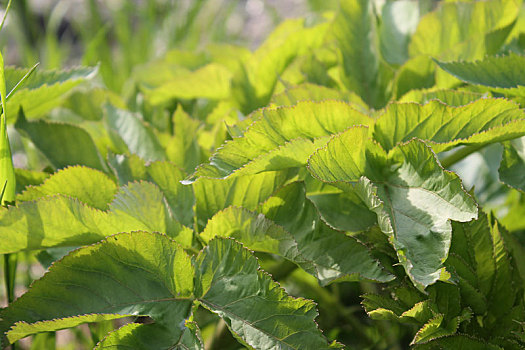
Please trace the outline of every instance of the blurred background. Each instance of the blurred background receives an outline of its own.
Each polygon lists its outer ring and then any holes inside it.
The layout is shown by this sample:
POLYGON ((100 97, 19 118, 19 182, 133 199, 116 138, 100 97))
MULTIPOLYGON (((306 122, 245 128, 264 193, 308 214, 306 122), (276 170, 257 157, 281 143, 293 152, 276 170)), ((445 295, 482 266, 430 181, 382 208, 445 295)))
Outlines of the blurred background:
MULTIPOLYGON (((337 8, 338 0, 126 0, 15 0, 6 21, 6 29, 0 34, 0 43, 6 64, 29 67, 40 61, 40 69, 49 69, 69 67, 77 65, 95 65, 100 62, 101 74, 107 87, 118 93, 135 66, 165 55, 171 49, 194 51, 216 42, 226 42, 256 48, 278 23, 287 18, 303 16, 337 8)), ((2 1, 4 10, 8 1, 2 1)))

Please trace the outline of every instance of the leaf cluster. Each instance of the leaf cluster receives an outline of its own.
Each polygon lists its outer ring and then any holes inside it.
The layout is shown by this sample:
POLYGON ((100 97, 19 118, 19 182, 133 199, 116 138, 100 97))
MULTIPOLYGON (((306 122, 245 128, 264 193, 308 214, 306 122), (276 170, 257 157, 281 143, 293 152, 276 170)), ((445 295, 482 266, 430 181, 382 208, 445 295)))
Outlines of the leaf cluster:
POLYGON ((284 20, 255 51, 231 44, 211 44, 195 52, 170 51, 160 58, 134 67, 127 82, 130 91, 120 94, 108 89, 105 65, 59 70, 30 70, 2 66, 7 91, 14 91, 5 105, 11 114, 2 121, 13 127, 13 153, 26 156, 26 169, 16 169, 16 205, 0 208, 0 254, 16 254, 48 270, 39 278, 29 278, 27 291, 0 311, 0 333, 5 346, 31 335, 44 334, 90 322, 92 338, 85 343, 96 348, 177 349, 233 349, 241 345, 251 349, 323 349, 347 347, 362 349, 520 349, 525 347, 525 219, 525 122, 524 103, 525 8, 520 1, 444 2, 341 0, 336 11, 316 14, 314 18, 284 20))

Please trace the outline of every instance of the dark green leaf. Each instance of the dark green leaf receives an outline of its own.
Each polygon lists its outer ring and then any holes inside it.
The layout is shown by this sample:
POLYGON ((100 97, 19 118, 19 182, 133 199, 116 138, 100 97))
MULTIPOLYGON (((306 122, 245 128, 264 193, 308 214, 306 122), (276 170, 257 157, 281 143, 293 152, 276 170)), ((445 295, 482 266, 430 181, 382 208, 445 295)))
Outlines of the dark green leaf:
POLYGON ((91 137, 84 129, 70 124, 49 122, 42 120, 31 122, 26 120, 21 110, 15 126, 22 134, 27 136, 35 145, 49 160, 54 167, 58 169, 66 167, 70 165, 83 165, 103 171, 106 170, 106 166, 101 157, 91 137))

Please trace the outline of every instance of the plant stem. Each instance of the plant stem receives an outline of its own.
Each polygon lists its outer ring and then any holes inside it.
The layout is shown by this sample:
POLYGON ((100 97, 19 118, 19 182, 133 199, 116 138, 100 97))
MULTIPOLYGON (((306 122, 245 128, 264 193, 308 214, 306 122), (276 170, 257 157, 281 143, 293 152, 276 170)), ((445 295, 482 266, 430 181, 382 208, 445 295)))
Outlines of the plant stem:
POLYGON ((441 163, 444 168, 448 168, 453 165, 465 158, 471 154, 476 152, 481 149, 484 145, 473 145, 471 146, 466 146, 460 149, 441 160, 441 163))
MULTIPOLYGON (((4 254, 4 279, 6 291, 7 300, 10 305, 14 300, 15 277, 18 260, 18 254, 4 254)), ((16 350, 16 345, 12 344, 10 348, 12 350, 16 350)))
POLYGON ((227 326, 224 320, 220 319, 215 329, 215 331, 212 337, 206 342, 205 347, 206 350, 220 349, 224 348, 225 342, 225 340, 227 340, 229 331, 227 326))
POLYGON ((12 303, 14 300, 14 296, 15 276, 17 264, 17 254, 4 254, 4 279, 7 299, 8 303, 12 303))

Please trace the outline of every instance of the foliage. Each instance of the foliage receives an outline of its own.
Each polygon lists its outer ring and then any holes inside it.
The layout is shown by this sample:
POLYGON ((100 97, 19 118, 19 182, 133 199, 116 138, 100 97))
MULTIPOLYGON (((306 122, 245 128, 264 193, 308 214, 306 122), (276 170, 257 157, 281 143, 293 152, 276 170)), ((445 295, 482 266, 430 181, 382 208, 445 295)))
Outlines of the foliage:
MULTIPOLYGON (((520 349, 525 347, 525 103, 523 66, 525 61, 525 6, 518 0, 466 2, 340 0, 339 6, 305 19, 284 20, 255 51, 229 43, 195 46, 196 17, 206 2, 195 1, 186 20, 192 31, 175 31, 174 48, 157 57, 149 56, 156 24, 139 14, 145 37, 133 39, 123 18, 115 25, 119 40, 113 50, 125 52, 122 68, 107 59, 111 44, 105 40, 106 27, 97 34, 83 32, 85 62, 98 64, 66 69, 26 69, 0 66, 0 93, 2 100, 0 179, 6 183, 0 210, 0 254, 4 254, 4 276, 9 304, 0 310, 0 333, 5 347, 31 335, 33 348, 55 348, 54 332, 90 323, 89 340, 78 331, 75 344, 93 348, 180 349, 337 349, 520 349), (15 259, 47 269, 43 276, 17 275, 17 284, 28 287, 16 300, 12 300, 15 259), (12 169, 11 155, 26 158, 25 168, 12 169), (146 43, 142 52, 132 53, 136 41, 146 43)), ((101 21, 96 3, 91 0, 91 22, 101 21)), ((311 1, 312 7, 321 9, 321 2, 311 1)))

